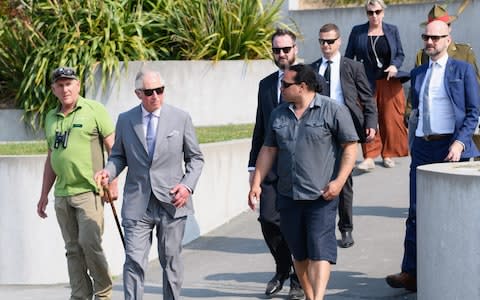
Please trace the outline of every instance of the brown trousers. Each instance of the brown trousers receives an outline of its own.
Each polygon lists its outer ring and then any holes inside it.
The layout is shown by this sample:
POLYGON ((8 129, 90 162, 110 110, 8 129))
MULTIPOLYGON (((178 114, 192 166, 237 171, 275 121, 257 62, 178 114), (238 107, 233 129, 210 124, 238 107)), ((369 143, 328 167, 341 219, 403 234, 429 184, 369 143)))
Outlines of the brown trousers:
POLYGON ((408 156, 408 138, 407 129, 404 123, 404 117, 406 101, 402 84, 398 79, 391 79, 387 81, 386 79, 376 80, 375 100, 377 104, 379 129, 373 141, 369 143, 362 144, 363 158, 370 158, 374 159, 380 155, 384 158, 399 157, 408 156))

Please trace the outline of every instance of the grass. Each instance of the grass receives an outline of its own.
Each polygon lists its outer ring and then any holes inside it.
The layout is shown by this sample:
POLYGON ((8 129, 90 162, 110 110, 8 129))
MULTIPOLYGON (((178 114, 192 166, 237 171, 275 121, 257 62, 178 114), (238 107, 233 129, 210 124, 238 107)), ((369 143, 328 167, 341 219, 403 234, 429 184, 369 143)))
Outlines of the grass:
MULTIPOLYGON (((196 131, 200 144, 217 142, 238 139, 251 138, 253 130, 254 124, 242 124, 238 125, 211 126, 207 127, 197 127, 196 131)), ((4 143, 0 143, 0 155, 24 155, 47 154, 47 145, 45 141, 24 142, 4 143)))

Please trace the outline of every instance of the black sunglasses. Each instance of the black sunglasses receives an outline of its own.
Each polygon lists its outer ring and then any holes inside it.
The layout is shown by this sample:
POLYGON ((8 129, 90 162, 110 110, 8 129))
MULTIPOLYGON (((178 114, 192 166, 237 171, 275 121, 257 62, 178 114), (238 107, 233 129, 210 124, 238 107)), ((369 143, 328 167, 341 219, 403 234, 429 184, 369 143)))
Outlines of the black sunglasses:
POLYGON ((438 42, 441 38, 444 38, 448 36, 449 35, 432 35, 422 34, 421 36, 422 40, 426 42, 427 41, 430 39, 434 42, 438 42))
POLYGON ((338 40, 338 37, 334 39, 323 39, 319 38, 318 40, 320 44, 320 45, 324 45, 326 43, 329 45, 333 45, 331 44, 335 43, 336 40, 338 40))
POLYGON ((152 89, 141 89, 145 96, 152 96, 154 92, 158 95, 162 95, 164 91, 165 87, 166 86, 161 86, 163 87, 160 87, 152 89))
POLYGON ((367 10, 367 15, 369 16, 373 16, 375 13, 375 15, 379 15, 384 11, 380 9, 378 10, 367 10))
POLYGON ((281 50, 282 51, 286 54, 288 54, 295 45, 287 47, 272 47, 272 52, 275 54, 280 54, 281 50))
POLYGON ((287 89, 291 86, 293 85, 297 85, 301 83, 295 83, 297 82, 290 83, 286 82, 283 80, 281 80, 281 87, 285 89, 287 89))

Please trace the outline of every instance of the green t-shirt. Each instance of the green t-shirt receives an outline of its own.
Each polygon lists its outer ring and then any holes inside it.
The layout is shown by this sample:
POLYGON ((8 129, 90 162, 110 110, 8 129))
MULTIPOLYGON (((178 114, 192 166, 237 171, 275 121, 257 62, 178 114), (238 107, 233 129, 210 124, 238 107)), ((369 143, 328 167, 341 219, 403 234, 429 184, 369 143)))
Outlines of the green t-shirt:
POLYGON ((48 146, 51 151, 51 164, 54 171, 57 176, 54 191, 55 196, 71 196, 90 191, 98 191, 93 178, 94 174, 104 166, 103 145, 103 138, 108 136, 114 132, 114 125, 105 107, 99 102, 79 97, 77 104, 74 110, 66 116, 59 111, 59 107, 50 111, 46 116, 45 125, 45 132, 48 146))

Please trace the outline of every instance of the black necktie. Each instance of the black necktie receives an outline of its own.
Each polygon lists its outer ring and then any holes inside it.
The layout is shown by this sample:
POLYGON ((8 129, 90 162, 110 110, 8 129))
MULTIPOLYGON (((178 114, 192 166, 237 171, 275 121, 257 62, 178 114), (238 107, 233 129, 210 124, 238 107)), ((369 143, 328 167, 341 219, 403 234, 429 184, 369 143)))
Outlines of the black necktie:
POLYGON ((324 77, 326 81, 327 85, 327 91, 326 91, 328 96, 330 96, 330 83, 331 65, 332 61, 331 60, 327 60, 327 66, 324 73, 324 77))

